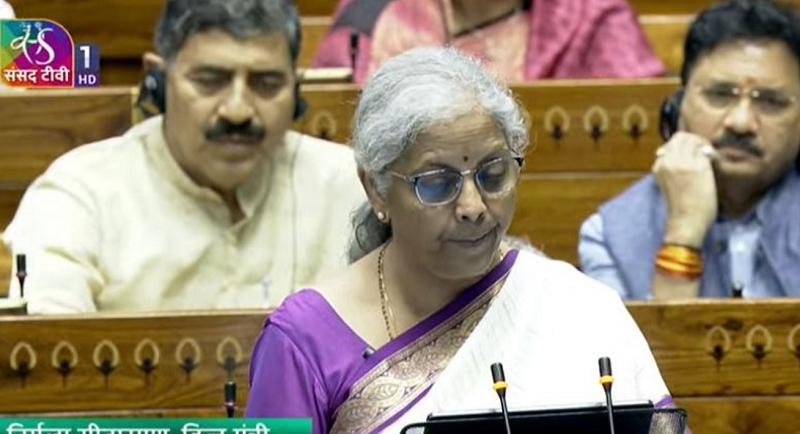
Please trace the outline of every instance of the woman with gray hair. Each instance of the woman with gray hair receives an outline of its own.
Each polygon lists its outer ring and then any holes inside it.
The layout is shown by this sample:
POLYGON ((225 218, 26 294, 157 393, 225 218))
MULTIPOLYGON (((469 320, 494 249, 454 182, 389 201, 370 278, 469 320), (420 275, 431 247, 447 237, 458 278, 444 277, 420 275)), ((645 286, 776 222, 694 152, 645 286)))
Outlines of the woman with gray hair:
POLYGON ((364 87, 356 112, 352 139, 361 179, 370 201, 356 215, 350 267, 341 275, 291 295, 269 318, 252 354, 250 394, 246 414, 251 417, 311 417, 314 433, 396 433, 411 422, 423 421, 429 413, 494 407, 497 399, 488 377, 490 364, 500 361, 506 366, 511 406, 569 404, 603 400, 603 389, 597 385, 597 358, 610 355, 618 371, 614 398, 662 400, 668 393, 645 341, 615 292, 587 278, 567 264, 507 247, 503 240, 512 219, 523 157, 528 135, 521 113, 509 90, 492 79, 476 62, 451 49, 425 48, 409 51, 385 63, 364 87))

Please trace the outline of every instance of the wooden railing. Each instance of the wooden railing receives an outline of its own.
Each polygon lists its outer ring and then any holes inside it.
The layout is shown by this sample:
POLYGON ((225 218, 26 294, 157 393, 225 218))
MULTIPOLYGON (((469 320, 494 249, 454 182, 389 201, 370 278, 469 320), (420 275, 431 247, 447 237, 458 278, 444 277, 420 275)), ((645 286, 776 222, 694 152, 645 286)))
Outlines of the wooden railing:
MULTIPOLYGON (((0 414, 135 415, 181 415, 222 416, 223 385, 230 377, 238 383, 240 408, 246 404, 250 352, 267 312, 257 310, 170 314, 108 315, 61 317, 0 317, 0 414)), ((695 434, 795 434, 800 431, 800 323, 800 300, 702 301, 679 303, 628 303, 628 308, 649 342, 665 381, 678 404, 689 411, 689 424, 695 434)), ((580 341, 562 343, 566 345, 580 345, 580 341)))

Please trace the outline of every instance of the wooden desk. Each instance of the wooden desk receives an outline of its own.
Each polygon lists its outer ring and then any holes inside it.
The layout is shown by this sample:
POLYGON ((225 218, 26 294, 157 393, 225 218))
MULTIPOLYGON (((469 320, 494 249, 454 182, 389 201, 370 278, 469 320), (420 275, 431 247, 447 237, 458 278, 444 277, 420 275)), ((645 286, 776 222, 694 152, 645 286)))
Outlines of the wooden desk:
MULTIPOLYGON (((11 255, 1 241, 0 244, 0 298, 5 298, 8 294, 8 284, 10 280, 12 268, 12 262, 11 255)), ((2 233, 0 230, 0 240, 2 237, 2 233)))
POLYGON ((800 300, 783 299, 759 301, 751 300, 701 301, 652 304, 645 302, 629 302, 628 307, 648 341, 666 382, 678 404, 689 411, 689 424, 695 434, 753 434, 758 433, 787 434, 800 432, 800 316, 800 300))
MULTIPOLYGON (((652 153, 661 142, 657 129, 660 103, 678 86, 674 78, 624 81, 602 80, 551 81, 521 84, 511 87, 529 113, 533 141, 526 167, 528 173, 567 172, 647 171, 652 161, 652 153)), ((43 171, 56 156, 78 145, 120 134, 132 126, 132 108, 136 97, 134 89, 118 87, 92 89, 28 91, 0 93, 0 154, 7 158, 0 160, 0 181, 3 185, 26 184, 43 171)), ((353 85, 306 85, 301 90, 309 105, 307 115, 295 124, 295 128, 312 135, 343 143, 349 139, 349 128, 359 89, 353 85)))
MULTIPOLYGON (((239 388, 238 403, 243 408, 247 394, 247 373, 251 350, 267 311, 254 310, 174 314, 105 315, 92 317, 0 317, 0 396, 4 396, 1 413, 19 414, 118 415, 144 414, 161 416, 222 415, 222 387, 229 375, 224 366, 227 358, 236 363, 231 372, 239 388), (72 362, 70 346, 79 358, 66 376, 57 368, 72 362), (181 364, 191 356, 198 366, 188 376, 181 364), (106 376, 101 372, 104 360, 117 367, 106 376), (30 370, 23 382, 18 370, 27 360, 30 370), (142 369, 148 359, 157 366, 148 375, 142 369), (36 366, 31 366, 31 354, 35 354, 36 366)), ((800 431, 800 313, 800 300, 759 301, 709 300, 679 303, 628 302, 628 307, 650 345, 666 383, 678 403, 689 411, 689 423, 695 434, 795 434, 800 431)), ((563 345, 581 345, 578 341, 563 345)))
POLYGON ((3 398, 0 414, 42 414, 123 416, 144 415, 151 417, 181 417, 186 416, 225 417, 223 387, 230 378, 237 383, 239 415, 244 406, 249 388, 249 363, 251 350, 267 314, 265 310, 188 313, 77 316, 67 317, 0 317, 0 394, 3 398), (28 371, 24 378, 19 372, 28 371))
POLYGON ((639 17, 641 25, 653 50, 657 57, 663 61, 669 73, 675 75, 679 75, 683 62, 683 53, 686 35, 695 15, 661 14, 663 15, 642 15, 639 17))
POLYGON ((649 0, 628 0, 631 6, 637 14, 641 15, 654 14, 669 15, 692 14, 698 13, 715 2, 715 0, 671 0, 667 1, 649 0))
POLYGON ((119 135, 131 127, 133 122, 133 105, 137 96, 132 88, 110 88, 55 90, 35 90, 0 92, 0 156, 0 190, 7 190, 20 186, 25 186, 37 176, 58 156, 78 145, 119 135))

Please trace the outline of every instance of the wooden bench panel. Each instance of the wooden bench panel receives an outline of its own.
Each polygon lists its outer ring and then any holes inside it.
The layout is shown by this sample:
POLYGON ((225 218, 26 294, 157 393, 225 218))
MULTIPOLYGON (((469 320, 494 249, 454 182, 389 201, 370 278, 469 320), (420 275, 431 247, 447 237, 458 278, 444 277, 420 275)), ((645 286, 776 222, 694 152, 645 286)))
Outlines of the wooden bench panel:
MULTIPOLYGON (((252 346, 267 312, 260 310, 210 312, 50 317, 0 317, 0 393, 5 398, 1 414, 85 415, 139 417, 210 415, 219 417, 222 411, 222 385, 227 377, 216 356, 220 343, 227 338, 235 339, 242 348, 242 356, 234 374, 239 390, 237 403, 241 409, 247 404, 247 367, 252 346), (119 348, 120 362, 107 381, 93 364, 93 350, 103 338, 112 341, 119 348), (147 381, 136 365, 134 354, 142 339, 151 339, 160 349, 160 363, 147 381), (176 346, 186 337, 195 338, 202 352, 201 360, 188 381, 175 355, 176 346), (75 345, 80 360, 65 380, 52 366, 52 352, 61 340, 75 345), (10 360, 21 363, 31 358, 24 350, 11 357, 14 347, 24 340, 36 354, 37 364, 30 372, 23 387, 20 378, 11 367, 10 360)), ((695 434, 793 434, 798 432, 800 404, 800 363, 786 346, 791 329, 800 328, 800 300, 709 300, 673 303, 628 302, 628 308, 650 344, 663 376, 678 404, 689 411, 689 423, 695 434), (772 335, 773 343, 760 369, 753 368, 754 361, 743 341, 756 325, 762 325, 772 335), (730 334, 731 345, 718 370, 709 368, 716 363, 707 353, 705 341, 709 331, 718 325, 730 334)), ((140 358, 153 357, 152 349, 145 349, 140 358)), ((103 349, 98 356, 101 362, 111 354, 103 349)), ((233 347, 222 348, 223 355, 232 355, 233 347)), ((66 353, 56 354, 56 365, 64 358, 66 353)), ((800 344, 800 331, 794 341, 800 344)))
MULTIPOLYGON (((648 79, 627 81, 595 80, 551 81, 512 85, 513 91, 529 114, 531 129, 531 143, 525 168, 529 172, 628 171, 647 171, 652 164, 655 149, 663 143, 658 130, 660 104, 677 88, 677 79, 648 79), (553 125, 561 125, 565 131, 562 138, 556 140, 550 133, 553 125), (639 125, 641 136, 635 137, 630 134, 632 125, 639 125), (593 126, 599 126, 603 132, 596 140, 592 135, 593 126)), ((309 104, 309 111, 297 125, 298 129, 312 135, 343 143, 349 139, 351 120, 360 89, 353 85, 309 85, 303 87, 303 94, 309 104)))
POLYGON ((638 173, 598 174, 571 173, 554 175, 525 175, 518 188, 516 210, 509 233, 528 239, 532 245, 551 257, 577 264, 578 231, 581 223, 593 213, 601 203, 622 191, 642 175, 638 173))
POLYGON ((17 184, 26 185, 42 172, 55 158, 79 144, 95 141, 121 134, 132 126, 132 113, 133 95, 130 88, 105 88, 97 89, 55 91, 51 90, 35 90, 15 92, 5 92, 0 95, 0 156, 0 185, 17 184))
POLYGON ((656 56, 664 62, 668 71, 673 74, 679 75, 683 61, 683 52, 686 35, 693 19, 695 15, 640 15, 640 22, 650 44, 656 56))
MULTIPOLYGON (((5 248, 4 244, 0 241, 0 298, 7 297, 9 288, 8 285, 10 279, 12 268, 12 261, 10 252, 5 248)), ((2 231, 0 231, 0 238, 2 235, 2 231)))
MULTIPOLYGON (((0 188, 0 231, 4 231, 7 226, 11 221, 24 193, 25 186, 14 186, 16 187, 0 188)), ((4 280, 0 280, 0 286, 4 285, 6 281, 4 280)), ((0 271, 0 279, 2 279, 3 271, 0 271)), ((1 264, 0 266, 0 270, 3 270, 1 264)))
POLYGON ((716 0, 671 0, 667 1, 649 0, 627 0, 638 15, 655 14, 695 14, 714 3, 716 0))
POLYGON ((669 373, 668 384, 674 395, 681 396, 761 395, 800 395, 800 301, 783 299, 766 301, 746 300, 720 301, 705 300, 658 305, 641 302, 629 302, 628 308, 642 329, 662 370, 669 373), (718 346, 722 356, 718 364, 713 354, 718 346), (763 350, 760 363, 757 356, 759 346, 763 350))
POLYGON ((780 397, 702 398, 679 398, 675 401, 680 407, 686 409, 688 413, 688 424, 694 434, 795 434, 800 432, 800 420, 797 416, 800 412, 800 397, 796 396, 780 397))
POLYGON ((31 0, 10 0, 18 18, 44 18, 54 20, 66 28, 75 43, 99 43, 101 58, 141 58, 141 53, 153 49, 153 33, 163 6, 164 0, 31 0))
MULTIPOLYGON (((679 15, 682 14, 696 14, 716 2, 716 0, 671 0, 667 1, 651 0, 627 0, 638 15, 661 14, 679 15)), ((800 5, 800 0, 785 0, 795 6, 800 5)))
POLYGON ((613 80, 591 81, 553 81, 514 86, 513 91, 529 114, 531 122, 531 145, 525 171, 536 173, 549 172, 606 171, 650 170, 655 149, 663 143, 658 130, 659 112, 662 101, 676 89, 677 82, 672 79, 652 79, 620 82, 613 80), (558 122, 562 110, 566 113, 569 125, 564 137, 557 141, 551 134, 551 125, 558 122), (641 135, 635 137, 625 128, 638 124, 641 135), (593 135, 593 127, 598 127, 602 133, 596 140, 593 135))
MULTIPOLYGON (((677 82, 673 79, 621 81, 550 81, 513 86, 514 92, 530 113, 532 142, 525 171, 537 173, 553 172, 649 170, 655 149, 662 143, 657 130, 659 108, 662 100, 676 88, 677 82), (548 124, 562 124, 565 131, 563 138, 557 140, 548 133, 548 124), (635 139, 626 128, 626 119, 630 125, 639 124, 644 131, 635 139), (596 141, 592 136, 591 128, 596 125, 606 129, 596 141)), ((27 183, 44 170, 54 157, 78 145, 120 134, 131 125, 132 106, 135 95, 131 88, 100 88, 83 90, 11 92, 0 94, 0 154, 7 158, 0 160, 0 183, 27 183)), ((299 130, 312 135, 343 143, 348 141, 352 115, 360 88, 354 85, 306 85, 302 91, 309 105, 309 112, 294 126, 299 130)))
POLYGON ((336 0, 295 0, 294 2, 301 16, 332 16, 335 12, 336 6, 339 2, 336 0))
POLYGON ((251 350, 268 311, 263 310, 184 313, 171 315, 108 315, 57 317, 0 317, 0 389, 5 397, 1 413, 80 412, 160 409, 166 410, 222 408, 223 388, 229 374, 224 366, 229 356, 234 363, 230 372, 237 385, 239 405, 243 407, 248 393, 249 363, 251 350), (62 341, 67 343, 77 352, 78 360, 72 371, 65 377, 52 366, 72 359, 68 347, 58 347, 62 341), (114 370, 106 377, 97 369, 106 361, 113 363, 115 355, 110 346, 102 346, 107 341, 116 348, 118 358, 114 370), (36 363, 23 381, 11 364, 32 363, 31 354, 35 355, 36 363), (197 366, 187 375, 179 362, 193 354, 197 366), (157 365, 148 376, 140 368, 147 358, 157 365), (200 349, 199 361, 195 350, 200 349))

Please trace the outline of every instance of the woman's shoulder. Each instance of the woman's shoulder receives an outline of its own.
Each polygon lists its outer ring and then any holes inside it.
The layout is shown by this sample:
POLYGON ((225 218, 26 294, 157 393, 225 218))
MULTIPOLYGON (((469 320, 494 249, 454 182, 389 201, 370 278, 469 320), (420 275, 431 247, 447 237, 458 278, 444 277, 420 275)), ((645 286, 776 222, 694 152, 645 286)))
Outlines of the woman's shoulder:
POLYGON ((265 324, 265 328, 274 328, 279 330, 285 337, 294 342, 301 342, 307 345, 323 345, 327 342, 330 342, 333 335, 346 336, 347 328, 335 311, 322 294, 314 288, 304 288, 286 298, 269 316, 265 324))
POLYGON ((520 304, 533 307, 538 306, 546 306, 549 320, 555 321, 561 330, 572 330, 584 335, 589 334, 605 339, 605 336, 614 336, 617 341, 609 346, 624 345, 638 332, 637 327, 619 294, 608 286, 587 276, 569 263, 527 253, 520 252, 517 265, 521 266, 518 274, 514 279, 514 283, 519 289, 520 304))
POLYGON ((349 321, 353 307, 360 300, 357 289, 359 285, 359 269, 364 265, 359 261, 345 269, 296 292, 286 298, 267 320, 266 327, 275 327, 291 340, 310 343, 316 346, 325 347, 332 345, 345 346, 339 348, 359 348, 364 346, 363 339, 354 331, 349 321))

